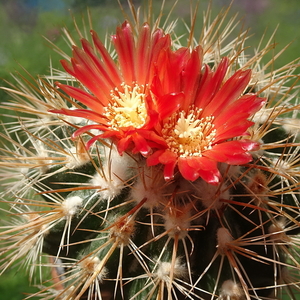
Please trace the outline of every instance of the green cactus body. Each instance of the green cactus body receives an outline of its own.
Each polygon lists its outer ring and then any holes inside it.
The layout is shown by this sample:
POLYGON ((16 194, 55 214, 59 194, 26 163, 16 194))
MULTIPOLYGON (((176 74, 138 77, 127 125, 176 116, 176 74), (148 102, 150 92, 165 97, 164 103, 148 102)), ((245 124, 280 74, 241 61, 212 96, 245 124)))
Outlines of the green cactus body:
POLYGON ((65 72, 60 81, 54 84, 50 76, 37 80, 38 95, 29 88, 23 92, 22 83, 7 90, 18 99, 25 99, 11 105, 30 115, 19 116, 17 129, 5 128, 1 158, 3 174, 9 170, 11 179, 6 190, 2 192, 2 201, 11 205, 12 223, 1 228, 1 274, 19 260, 28 268, 32 279, 43 269, 53 270, 51 280, 40 278, 41 291, 26 298, 65 300, 123 299, 128 300, 199 299, 224 300, 281 299, 285 293, 292 299, 297 299, 299 276, 299 181, 298 106, 296 75, 291 75, 298 65, 294 62, 270 75, 260 69, 260 61, 268 49, 258 49, 253 57, 243 61, 246 32, 222 47, 227 31, 231 32, 232 20, 220 31, 227 14, 221 13, 212 24, 205 20, 203 34, 210 28, 220 35, 216 42, 207 35, 197 43, 191 36, 187 47, 178 44, 180 39, 174 39, 172 26, 159 29, 159 22, 150 27, 151 20, 141 26, 137 19, 120 25, 112 39, 115 51, 112 55, 92 31, 93 44, 82 38, 82 48, 73 44, 73 58, 62 62, 65 72), (64 84, 71 78, 74 85, 64 84))

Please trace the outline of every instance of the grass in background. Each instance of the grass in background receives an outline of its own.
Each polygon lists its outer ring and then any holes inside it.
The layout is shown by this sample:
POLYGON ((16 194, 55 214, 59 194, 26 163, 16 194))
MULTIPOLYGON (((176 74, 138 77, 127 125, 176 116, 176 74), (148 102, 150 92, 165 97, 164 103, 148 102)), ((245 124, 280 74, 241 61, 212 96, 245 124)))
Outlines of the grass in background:
MULTIPOLYGON (((48 74, 50 59, 54 68, 61 68, 59 62, 61 58, 51 47, 44 37, 51 41, 60 48, 70 54, 70 49, 66 44, 61 33, 61 28, 65 26, 69 29, 73 28, 73 21, 67 9, 57 10, 39 10, 35 25, 26 28, 10 18, 4 6, 0 3, 0 43, 0 77, 8 81, 12 81, 10 73, 27 71, 34 77, 39 74, 48 74)), ((279 23, 280 25, 273 41, 279 44, 276 53, 294 39, 294 41, 280 58, 275 62, 274 67, 278 68, 299 56, 300 40, 300 9, 298 0, 283 1, 279 0, 265 0, 266 7, 261 11, 250 11, 239 3, 246 3, 246 1, 237 1, 238 5, 233 6, 232 14, 240 10, 240 16, 244 16, 245 28, 250 27, 253 34, 247 45, 256 46, 267 26, 267 35, 268 38, 279 23)), ((113 33, 116 25, 120 24, 123 20, 117 1, 111 0, 100 6, 93 6, 91 10, 94 28, 100 36, 104 37, 106 32, 113 33)), ((0 298, 4 300, 20 300, 25 298, 24 293, 31 293, 36 290, 28 285, 28 276, 16 268, 2 275, 0 281, 0 298)), ((180 0, 173 13, 174 17, 183 18, 189 24, 190 10, 186 0, 180 0)), ((230 0, 214 0, 216 14, 221 6, 230 4, 230 0)), ((0 102, 7 101, 10 97, 0 90, 0 102)), ((81 11, 75 11, 74 16, 81 27, 81 11)), ((185 32, 184 25, 179 22, 177 35, 185 32)), ((158 11, 161 1, 153 0, 154 10, 158 11)), ((207 6, 208 0, 201 0, 200 11, 207 6)), ((169 0, 165 2, 167 8, 171 8, 174 0, 169 0)), ((0 211, 0 219, 6 218, 6 214, 0 211)), ((200 24, 196 31, 201 32, 200 24)), ((274 53, 271 52, 268 58, 270 59, 274 53)), ((66 1, 65 9, 70 1, 66 1)), ((6 85, 5 81, 0 85, 6 85)))

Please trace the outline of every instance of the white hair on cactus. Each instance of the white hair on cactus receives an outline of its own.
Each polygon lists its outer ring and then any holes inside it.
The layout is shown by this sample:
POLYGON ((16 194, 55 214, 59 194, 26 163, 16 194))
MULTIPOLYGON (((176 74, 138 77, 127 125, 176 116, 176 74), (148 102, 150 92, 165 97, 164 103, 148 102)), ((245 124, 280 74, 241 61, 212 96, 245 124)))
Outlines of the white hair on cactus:
POLYGON ((161 171, 160 173, 156 167, 149 167, 145 166, 139 169, 142 171, 140 171, 135 183, 132 187, 131 192, 131 197, 138 203, 146 198, 147 200, 143 206, 147 208, 152 208, 158 206, 162 202, 163 198, 163 191, 166 184, 161 171))
POLYGON ((105 157, 103 164, 99 170, 91 181, 91 185, 99 187, 99 193, 103 199, 111 199, 118 195, 125 186, 131 174, 130 170, 134 161, 130 156, 125 153, 121 156, 116 149, 112 145, 112 147, 105 149, 104 157, 105 157))
POLYGON ((294 153, 297 153, 298 153, 299 149, 299 147, 295 147, 295 151, 294 152, 292 155, 287 157, 288 161, 287 159, 286 161, 284 157, 281 157, 283 156, 272 158, 270 160, 270 164, 274 169, 276 166, 277 170, 278 170, 284 174, 288 174, 290 170, 294 167, 292 163, 289 160, 290 159, 291 159, 294 153))
POLYGON ((282 120, 283 124, 282 128, 288 133, 297 135, 299 134, 300 126, 300 120, 295 118, 286 118, 282 120))
POLYGON ((230 244, 233 240, 233 238, 228 229, 223 227, 219 227, 217 231, 217 243, 218 251, 222 254, 226 252, 228 248, 228 244, 230 244))
POLYGON ((241 300, 245 299, 243 290, 239 284, 231 280, 225 280, 221 286, 220 295, 217 299, 218 300, 241 300))
POLYGON ((44 162, 44 163, 41 164, 41 168, 42 172, 46 172, 49 168, 49 166, 47 166, 53 162, 53 161, 48 158, 50 158, 50 154, 48 152, 44 143, 37 139, 32 138, 30 139, 32 143, 32 144, 36 151, 37 162, 40 162, 42 158, 46 158, 44 162))
POLYGON ((179 177, 175 181, 168 184, 165 189, 165 194, 174 198, 175 202, 183 203, 192 202, 194 198, 194 194, 195 194, 198 193, 193 191, 197 190, 197 184, 196 186, 193 182, 183 179, 185 178, 179 177))
POLYGON ((190 228, 191 224, 191 210, 189 205, 185 206, 187 207, 173 207, 169 209, 167 213, 163 215, 165 222, 164 226, 169 235, 170 236, 174 238, 176 236, 180 239, 184 239, 188 234, 188 229, 190 228))
POLYGON ((284 219, 279 219, 281 220, 276 221, 268 227, 268 233, 270 234, 269 238, 274 241, 283 241, 288 239, 287 234, 286 236, 285 231, 286 223, 284 219))
POLYGON ((81 197, 77 196, 71 196, 63 201, 61 205, 62 206, 62 210, 66 217, 71 217, 75 215, 78 211, 80 207, 82 207, 83 200, 81 197))
POLYGON ((203 180, 198 180, 200 181, 195 182, 195 195, 201 202, 205 208, 216 210, 220 209, 224 203, 220 200, 224 199, 228 200, 232 197, 230 195, 229 188, 224 183, 217 186, 212 185, 208 183, 203 180))
POLYGON ((69 300, 81 299, 82 295, 88 290, 88 296, 86 299, 90 300, 93 299, 102 299, 100 287, 104 279, 106 279, 108 272, 107 268, 104 265, 103 261, 96 256, 90 255, 79 260, 73 259, 67 259, 62 265, 66 271, 66 272, 60 275, 62 279, 50 286, 50 288, 56 288, 61 284, 66 288, 60 292, 59 296, 64 296, 64 298, 54 298, 56 299, 69 300), (66 280, 64 276, 68 276, 73 280, 66 280), (70 290, 70 294, 66 292, 70 290))
POLYGON ((163 281, 167 283, 170 283, 170 275, 172 271, 173 273, 174 279, 179 278, 185 278, 187 275, 188 271, 186 265, 181 263, 180 259, 176 257, 175 264, 172 264, 172 262, 159 262, 158 267, 155 273, 155 276, 161 281, 163 281))
POLYGON ((115 242, 118 246, 129 245, 131 241, 131 237, 134 235, 135 229, 135 225, 136 225, 134 217, 130 216, 132 217, 125 218, 122 216, 120 217, 119 217, 114 221, 114 225, 110 228, 110 236, 115 242))
POLYGON ((67 168, 72 169, 79 167, 85 164, 90 161, 89 157, 87 153, 82 151, 79 151, 78 147, 74 147, 74 146, 64 150, 68 153, 68 154, 66 166, 67 168))
POLYGON ((241 166, 237 165, 229 165, 226 163, 219 163, 218 166, 219 170, 222 175, 222 177, 226 177, 227 178, 232 179, 232 182, 233 181, 239 177, 241 173, 241 166))
POLYGON ((97 279, 101 282, 106 277, 107 273, 107 268, 103 266, 100 259, 98 257, 94 256, 95 257, 87 257, 82 260, 81 260, 80 264, 79 264, 84 273, 88 274, 92 274, 97 273, 97 279))

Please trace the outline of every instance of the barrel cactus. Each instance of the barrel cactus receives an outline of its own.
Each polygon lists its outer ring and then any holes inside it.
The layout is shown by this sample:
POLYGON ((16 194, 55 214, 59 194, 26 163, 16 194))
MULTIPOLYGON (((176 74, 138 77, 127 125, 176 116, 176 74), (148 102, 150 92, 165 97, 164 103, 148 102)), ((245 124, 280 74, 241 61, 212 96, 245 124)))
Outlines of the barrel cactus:
POLYGON ((10 223, 1 226, 1 273, 15 265, 24 267, 40 291, 25 298, 66 300, 93 299, 169 299, 216 299, 220 300, 281 299, 285 296, 296 300, 299 280, 299 160, 297 74, 298 60, 277 69, 271 68, 276 57, 262 64, 263 57, 274 47, 270 41, 262 48, 253 48, 252 56, 247 53, 247 31, 242 31, 234 38, 235 18, 227 18, 228 9, 223 11, 213 20, 206 12, 199 40, 194 34, 197 15, 192 16, 192 23, 184 37, 176 36, 176 22, 169 20, 161 26, 162 14, 153 20, 150 12, 144 15, 129 2, 132 15, 116 28, 116 33, 106 40, 92 30, 87 34, 78 30, 80 42, 64 30, 72 49, 69 54, 62 52, 61 70, 52 70, 51 74, 35 78, 15 77, 16 83, 4 88, 12 97, 13 101, 1 105, 7 110, 20 112, 17 117, 12 115, 12 121, 3 126, 1 156, 1 166, 4 188, 0 199, 9 205, 10 223), (51 277, 44 275, 48 269, 51 277))

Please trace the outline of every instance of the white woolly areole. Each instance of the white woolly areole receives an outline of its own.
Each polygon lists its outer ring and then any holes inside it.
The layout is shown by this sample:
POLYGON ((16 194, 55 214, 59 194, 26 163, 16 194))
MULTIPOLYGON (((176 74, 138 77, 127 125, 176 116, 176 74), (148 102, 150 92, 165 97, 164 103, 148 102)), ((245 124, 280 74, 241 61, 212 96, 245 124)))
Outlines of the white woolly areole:
POLYGON ((114 221, 114 226, 111 227, 110 232, 110 237, 116 241, 114 242, 117 242, 119 246, 124 245, 129 245, 131 240, 130 240, 134 233, 135 229, 135 221, 133 217, 124 219, 122 215, 114 221))
POLYGON ((176 258, 175 263, 173 266, 171 262, 160 262, 156 271, 155 274, 160 280, 168 283, 170 280, 170 275, 172 268, 173 270, 173 275, 175 279, 178 278, 184 278, 187 276, 188 272, 187 268, 185 264, 181 264, 180 259, 176 258))
POLYGON ((86 154, 88 153, 78 153, 76 147, 71 147, 67 149, 64 150, 70 154, 67 156, 68 162, 66 163, 66 167, 70 169, 73 169, 81 166, 88 162, 90 160, 88 155, 86 154))
POLYGON ((272 119, 272 113, 274 113, 274 109, 272 108, 261 108, 260 110, 256 112, 252 118, 252 120, 254 123, 263 124, 267 122, 271 117, 272 119))
POLYGON ((99 186, 99 190, 98 192, 102 198, 107 199, 111 199, 118 195, 125 186, 126 182, 129 178, 129 171, 132 166, 133 162, 132 158, 125 154, 121 156, 114 148, 107 150, 110 152, 105 155, 106 157, 102 167, 99 173, 95 174, 93 179, 91 181, 92 186, 99 186))
POLYGON ((237 165, 230 165, 226 163, 219 163, 218 166, 218 168, 223 177, 235 179, 239 177, 241 173, 241 166, 237 165))
POLYGON ((280 156, 279 158, 275 158, 271 160, 271 166, 277 170, 284 173, 289 173, 290 170, 294 168, 294 167, 290 162, 285 160, 280 156))
POLYGON ((165 181, 162 175, 162 172, 157 171, 157 168, 154 167, 150 168, 145 166, 141 171, 137 178, 135 183, 132 187, 131 192, 131 198, 135 200, 138 203, 146 198, 147 200, 143 206, 147 208, 151 208, 155 207, 159 205, 163 199, 163 188, 165 184, 165 181))
POLYGON ((54 161, 49 159, 49 153, 43 142, 39 140, 35 140, 31 139, 31 141, 36 151, 37 160, 36 160, 37 162, 41 167, 42 172, 47 172, 47 169, 48 171, 50 164, 54 161), (44 162, 43 160, 44 157, 44 162))
POLYGON ((296 118, 285 118, 281 121, 283 122, 283 126, 282 126, 284 130, 288 133, 294 134, 298 135, 299 134, 300 126, 300 120, 296 118))
POLYGON ((221 253, 221 254, 225 253, 228 248, 228 244, 230 244, 233 240, 233 239, 228 229, 223 227, 220 227, 217 231, 217 242, 218 248, 221 253))
POLYGON ((187 236, 188 232, 188 228, 190 227, 190 210, 182 211, 178 208, 174 208, 170 213, 164 214, 165 224, 164 223, 165 229, 167 232, 168 230, 168 235, 174 238, 176 235, 179 239, 183 239, 187 236))
POLYGON ((221 288, 220 295, 218 298, 218 300, 240 300, 244 299, 244 293, 240 285, 235 282, 231 280, 228 280, 224 281, 221 288))
POLYGON ((200 180, 195 183, 195 193, 203 205, 204 207, 216 210, 220 209, 224 203, 219 200, 224 199, 229 200, 230 198, 230 194, 229 190, 226 186, 225 184, 215 186, 208 183, 203 180, 200 180))
POLYGON ((276 221, 276 223, 271 224, 268 228, 268 233, 270 233, 269 239, 274 240, 282 241, 287 239, 287 236, 284 231, 285 227, 285 222, 282 220, 278 220, 280 221, 276 221))
POLYGON ((106 266, 105 268, 98 257, 88 257, 86 258, 80 262, 80 266, 82 269, 84 273, 91 275, 97 273, 97 279, 101 282, 106 276, 108 272, 106 266))
POLYGON ((195 188, 195 183, 185 179, 186 178, 176 178, 176 180, 170 183, 166 186, 164 190, 165 194, 169 195, 168 198, 169 198, 171 194, 173 199, 174 197, 175 202, 183 203, 187 203, 187 199, 193 200, 195 194, 197 194, 197 185, 195 188))
POLYGON ((80 207, 82 207, 83 200, 81 197, 77 196, 73 196, 64 200, 61 205, 62 210, 65 216, 74 216, 78 211, 80 207))

